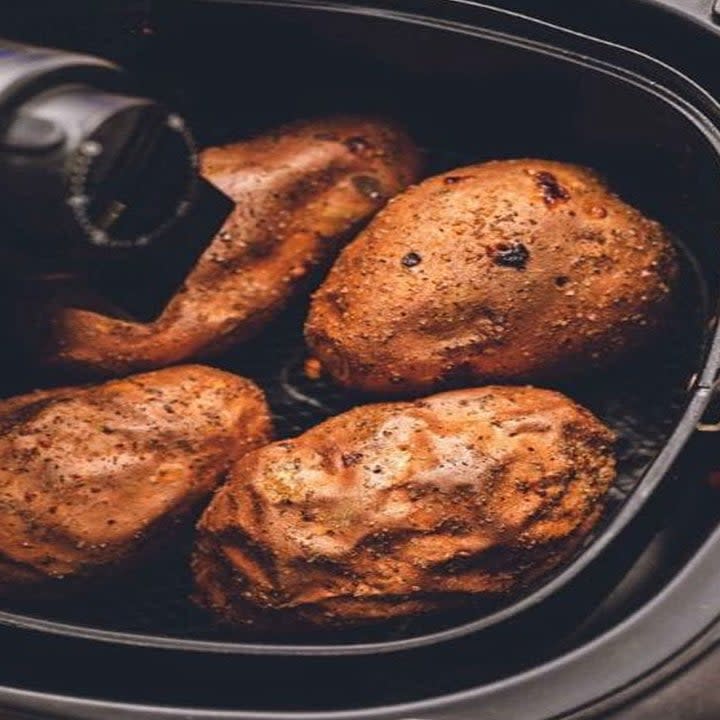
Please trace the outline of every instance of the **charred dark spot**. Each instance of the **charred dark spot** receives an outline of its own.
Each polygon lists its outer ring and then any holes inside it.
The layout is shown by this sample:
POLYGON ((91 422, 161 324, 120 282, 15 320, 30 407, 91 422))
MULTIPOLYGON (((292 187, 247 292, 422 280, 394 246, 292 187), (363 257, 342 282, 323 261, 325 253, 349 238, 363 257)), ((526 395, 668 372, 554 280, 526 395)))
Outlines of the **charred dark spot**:
POLYGON ((450 185, 455 184, 462 181, 462 180, 466 179, 471 176, 448 176, 444 178, 444 183, 450 185))
POLYGON ((360 136, 354 136, 345 140, 344 144, 353 153, 359 154, 371 149, 372 145, 364 138, 360 136))
POLYGON ((422 262, 422 258, 418 253, 414 252, 408 252, 401 260, 402 265, 409 268, 416 266, 422 262))
POLYGON ((492 259, 493 263, 500 266, 511 267, 521 270, 525 269, 531 254, 524 244, 520 243, 502 243, 488 248, 488 253, 492 259))
POLYGON ((471 530, 468 524, 456 518, 451 518, 442 521, 436 528, 437 532, 450 534, 453 535, 459 535, 468 534, 471 530))
POLYGON ((353 184, 360 193, 373 200, 381 199, 383 196, 382 187, 379 181, 374 177, 366 175, 359 175, 354 177, 353 178, 353 184))
POLYGON ((339 293, 331 292, 326 293, 326 298, 329 303, 334 306, 337 311, 341 314, 344 314, 347 310, 347 303, 343 294, 339 293))
POLYGON ((257 238, 258 239, 247 247, 247 255, 251 258, 262 258, 270 256, 274 252, 276 238, 268 233, 263 235, 257 238))
POLYGON ((554 282, 557 287, 563 287, 569 282, 569 278, 566 276, 559 276, 555 278, 554 282))
POLYGON ((396 545, 406 540, 413 535, 412 531, 407 529, 387 530, 383 529, 367 535, 357 545, 358 549, 365 549, 383 554, 387 554, 391 552, 396 545))
POLYGON ((318 172, 314 175, 300 178, 290 187, 282 198, 283 202, 286 206, 293 207, 298 205, 304 202, 317 192, 318 187, 322 186, 327 184, 327 178, 322 177, 318 172))
POLYGON ((363 456, 362 453, 356 452, 349 453, 345 453, 341 455, 342 465, 347 468, 353 466, 357 464, 361 461, 363 456))
POLYGON ((534 177, 542 193, 543 199, 548 206, 552 206, 561 201, 567 201, 570 197, 569 193, 564 187, 560 185, 556 177, 550 172, 542 171, 537 173, 534 177))

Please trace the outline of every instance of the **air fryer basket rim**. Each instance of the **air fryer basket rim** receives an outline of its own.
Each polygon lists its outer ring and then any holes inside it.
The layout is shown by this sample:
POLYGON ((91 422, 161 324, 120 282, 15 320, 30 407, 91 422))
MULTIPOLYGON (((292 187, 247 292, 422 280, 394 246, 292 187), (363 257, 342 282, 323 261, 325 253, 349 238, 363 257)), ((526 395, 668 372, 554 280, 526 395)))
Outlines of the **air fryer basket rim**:
MULTIPOLYGON (((662 481, 696 427, 713 395, 713 383, 720 367, 720 330, 716 327, 683 413, 662 450, 646 469, 629 497, 598 538, 552 579, 527 596, 491 614, 469 622, 428 634, 390 641, 336 645, 251 643, 196 640, 108 630, 52 621, 9 612, 0 612, 0 623, 24 629, 102 642, 185 651, 285 656, 306 655, 358 655, 397 652, 457 639, 502 623, 529 610, 556 594, 591 564, 630 522, 662 481)), ((322 1, 309 3, 292 0, 219 0, 228 3, 363 15, 429 27, 516 47, 562 60, 631 84, 654 96, 686 116, 720 157, 720 108, 714 100, 690 79, 670 67, 636 51, 560 28, 507 10, 472 4, 472 10, 487 14, 487 25, 512 22, 523 27, 523 35, 513 34, 429 16, 387 10, 379 5, 350 6, 322 1)), ((450 4, 467 11, 471 4, 453 0, 450 4)))
POLYGON ((571 652, 519 674, 468 690, 442 695, 431 699, 358 710, 299 712, 277 711, 217 710, 124 703, 22 690, 0 686, 0 705, 9 711, 30 712, 43 717, 72 720, 137 720, 149 718, 173 720, 382 720, 431 717, 435 720, 477 716, 478 706, 483 708, 483 720, 537 720, 541 718, 564 718, 568 720, 588 720, 620 705, 679 670, 720 641, 720 622, 717 617, 716 602, 720 587, 720 529, 717 529, 678 576, 651 602, 611 630, 571 652), (696 611, 691 613, 682 612, 692 603, 696 611))

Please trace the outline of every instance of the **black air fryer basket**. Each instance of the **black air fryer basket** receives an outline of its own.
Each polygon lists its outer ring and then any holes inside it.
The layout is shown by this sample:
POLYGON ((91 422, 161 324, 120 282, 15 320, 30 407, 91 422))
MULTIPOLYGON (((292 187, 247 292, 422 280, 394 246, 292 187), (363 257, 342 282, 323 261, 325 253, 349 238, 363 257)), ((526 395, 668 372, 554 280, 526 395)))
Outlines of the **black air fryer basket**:
MULTIPOLYGON (((712 445, 698 430, 714 430, 713 394, 720 361, 720 334, 717 329, 720 216, 720 107, 710 93, 714 83, 699 55, 720 51, 709 2, 587 3, 587 10, 605 8, 599 18, 547 2, 544 21, 517 14, 534 6, 506 2, 504 8, 459 1, 346 3, 240 0, 236 2, 72 3, 61 11, 50 3, 32 3, 7 14, 7 36, 109 56, 123 64, 144 83, 146 92, 178 104, 204 145, 234 140, 295 118, 342 112, 374 113, 400 120, 424 149, 429 173, 489 158, 536 156, 581 163, 600 170, 623 197, 671 229, 682 256, 682 282, 670 328, 654 345, 619 366, 561 387, 618 431, 619 475, 602 522, 573 560, 518 601, 357 631, 314 636, 246 637, 222 632, 188 602, 190 534, 178 545, 177 560, 165 560, 114 587, 62 603, 0 607, 0 716, 7 717, 116 718, 459 718, 537 720, 561 717, 595 717, 670 676, 715 644, 720 614, 720 541, 718 499, 703 479, 712 465, 712 445), (610 42, 630 27, 645 28, 634 45, 642 47, 654 27, 658 45, 642 52, 610 42), (602 40, 558 25, 563 23, 605 36, 602 40)), ((300 301, 254 341, 220 358, 215 364, 255 379, 268 394, 280 436, 292 436, 363 400, 303 375, 302 322, 307 308, 300 301)), ((35 383, 10 356, 1 382, 4 395, 20 393, 35 383)))

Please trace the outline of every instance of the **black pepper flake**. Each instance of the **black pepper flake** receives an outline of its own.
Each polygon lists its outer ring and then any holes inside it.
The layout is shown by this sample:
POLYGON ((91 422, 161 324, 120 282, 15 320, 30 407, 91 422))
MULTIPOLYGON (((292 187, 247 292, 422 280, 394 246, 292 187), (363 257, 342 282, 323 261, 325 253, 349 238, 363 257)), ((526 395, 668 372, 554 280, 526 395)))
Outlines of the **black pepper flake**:
POLYGON ((499 266, 512 267, 521 270, 525 269, 530 256, 529 250, 521 243, 513 243, 511 244, 501 244, 496 246, 490 250, 490 254, 494 263, 499 266))
POLYGON ((416 266, 422 262, 422 258, 418 253, 414 252, 409 252, 403 257, 401 261, 402 265, 409 268, 416 266))

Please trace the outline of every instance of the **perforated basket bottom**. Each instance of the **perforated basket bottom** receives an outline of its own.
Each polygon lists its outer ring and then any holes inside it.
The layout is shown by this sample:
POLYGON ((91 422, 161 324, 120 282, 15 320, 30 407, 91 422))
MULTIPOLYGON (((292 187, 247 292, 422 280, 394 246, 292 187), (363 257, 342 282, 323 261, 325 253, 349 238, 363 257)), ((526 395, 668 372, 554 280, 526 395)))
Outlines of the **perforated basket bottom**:
MULTIPOLYGON (((606 515, 586 544, 595 540, 641 478, 644 469, 664 444, 686 402, 688 381, 699 365, 705 310, 703 287, 690 256, 686 255, 683 283, 671 325, 658 342, 643 353, 609 371, 582 378, 560 389, 593 411, 618 433, 618 478, 609 494, 606 515)), ((215 626, 212 619, 188 600, 192 585, 187 560, 193 540, 190 529, 173 544, 173 554, 92 594, 77 595, 67 600, 3 607, 15 613, 100 629, 192 639, 236 640, 243 639, 215 626)), ((277 437, 293 437, 329 417, 368 400, 342 391, 326 379, 310 380, 302 372, 306 352, 301 331, 307 306, 296 306, 265 331, 261 336, 213 364, 254 379, 265 391, 273 411, 277 437)), ((493 607, 478 605, 461 612, 415 619, 369 629, 326 636, 327 643, 398 639, 440 629, 472 619, 493 607)), ((273 643, 284 640, 273 636, 273 643)))

